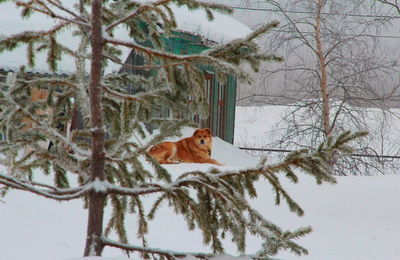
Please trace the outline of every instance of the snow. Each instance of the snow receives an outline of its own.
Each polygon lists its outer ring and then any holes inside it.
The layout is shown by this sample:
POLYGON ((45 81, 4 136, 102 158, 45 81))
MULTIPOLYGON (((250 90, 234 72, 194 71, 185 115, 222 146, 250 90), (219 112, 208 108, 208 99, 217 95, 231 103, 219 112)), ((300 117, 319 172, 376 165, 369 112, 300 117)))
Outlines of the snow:
MULTIPOLYGON (((213 21, 207 21, 206 14, 203 10, 189 10, 185 7, 178 7, 172 4, 172 9, 175 13, 178 26, 178 30, 198 34, 207 39, 219 43, 227 42, 231 40, 244 37, 252 31, 247 26, 241 23, 230 16, 214 12, 215 18, 213 21)), ((0 28, 0 37, 19 33, 29 30, 49 30, 54 24, 54 20, 39 14, 33 14, 29 20, 25 20, 20 17, 21 8, 15 8, 15 6, 11 1, 0 4, 0 15, 1 19, 0 28)), ((26 46, 22 46, 11 52, 0 53, 0 68, 12 69, 14 70, 23 65, 27 66, 27 57, 26 46)), ((78 48, 79 39, 73 35, 71 29, 67 29, 57 35, 63 44, 74 50, 78 48)), ((64 55, 59 63, 58 73, 66 73, 75 71, 75 61, 70 56, 64 55)), ((48 72, 49 68, 46 62, 47 58, 47 52, 36 54, 36 63, 34 69, 29 69, 36 72, 48 72)), ((126 41, 132 40, 128 36, 128 32, 119 25, 114 32, 114 37, 126 41)), ((120 65, 109 61, 109 65, 106 69, 106 73, 114 72, 119 70, 120 65)), ((122 59, 126 59, 132 49, 125 47, 120 47, 122 54, 122 59)), ((70 9, 76 1, 64 1, 70 9)))
MULTIPOLYGON (((67 259, 70 260, 129 260, 129 258, 123 257, 115 257, 117 258, 111 257, 113 258, 105 257, 81 257, 83 258, 79 258, 67 259)), ((233 256, 227 255, 218 255, 214 257, 209 260, 230 260, 234 257, 233 256)), ((199 259, 191 255, 189 255, 183 258, 179 258, 182 260, 197 260, 199 259)), ((234 259, 241 260, 251 260, 251 258, 247 257, 237 257, 234 259)))
POLYGON ((214 11, 214 20, 210 21, 207 18, 203 10, 190 10, 184 6, 179 7, 175 5, 172 5, 172 10, 174 11, 177 22, 178 30, 194 33, 202 36, 206 39, 219 43, 224 43, 239 38, 243 38, 252 32, 251 29, 242 23, 227 15, 221 14, 214 11))
MULTIPOLYGON (((287 134, 287 128, 291 127, 288 123, 280 120, 286 117, 291 120, 294 116, 287 116, 295 110, 298 123, 301 121, 299 128, 303 129, 312 124, 314 117, 304 117, 307 113, 306 109, 293 106, 262 106, 260 107, 242 107, 236 110, 235 145, 242 147, 274 148, 271 144, 275 142, 275 145, 280 140, 280 136, 287 134), (278 127, 272 128, 278 123, 278 127), (298 116, 303 113, 303 117, 298 116)), ((368 146, 372 148, 377 155, 391 155, 396 156, 399 152, 398 144, 400 140, 400 124, 398 118, 400 114, 400 109, 391 109, 388 113, 382 114, 381 110, 377 108, 363 108, 360 112, 360 124, 364 123, 368 128, 363 130, 369 131, 368 140, 368 146)), ((353 115, 348 115, 341 113, 337 120, 346 123, 345 129, 354 131, 361 130, 355 128, 353 124, 349 123, 353 115)), ((392 168, 386 167, 385 174, 397 174, 400 165, 393 163, 392 168)), ((304 144, 306 142, 299 137, 295 141, 292 137, 291 142, 304 144)), ((331 111, 333 115, 338 106, 334 106, 331 111)), ((267 155, 276 158, 278 154, 274 153, 267 155)), ((251 152, 255 155, 259 155, 261 152, 251 152)), ((377 173, 370 171, 371 176, 377 173)), ((356 109, 349 108, 350 112, 356 109)), ((288 147, 289 150, 294 147, 288 147)))
POLYGON ((94 191, 98 192, 102 192, 107 191, 109 184, 110 183, 106 181, 102 181, 97 178, 91 183, 91 184, 94 190, 94 191))
MULTIPOLYGON (((211 157, 225 165, 217 167, 222 170, 227 170, 242 169, 247 168, 254 167, 258 164, 259 160, 258 158, 252 157, 238 148, 228 143, 217 137, 213 137, 213 148, 211 157), (235 159, 240 157, 240 160, 235 159)), ((193 164, 183 163, 176 165, 165 165, 165 168, 172 174, 177 175, 186 171, 191 171, 194 167, 199 170, 206 171, 210 168, 210 164, 193 164)), ((165 140, 167 141, 176 141, 184 137, 192 136, 195 129, 188 127, 181 129, 182 137, 172 137, 165 140)), ((215 168, 217 166, 211 165, 215 168)), ((152 133, 156 135, 156 132, 152 133)))
MULTIPOLYGON (((338 185, 317 185, 311 177, 301 175, 299 184, 294 185, 288 181, 281 180, 284 186, 305 211, 305 217, 298 217, 290 212, 286 206, 274 206, 273 193, 270 186, 258 182, 259 197, 251 202, 258 211, 285 230, 311 225, 314 231, 302 239, 298 242, 309 250, 309 256, 298 257, 288 252, 282 252, 275 258, 287 260, 400 260, 400 248, 397 243, 400 239, 400 208, 397 203, 400 199, 400 175, 355 176, 351 177, 337 177, 338 185)), ((11 260, 126 260, 130 259, 117 249, 106 248, 102 257, 82 258, 86 229, 87 212, 82 209, 82 202, 78 200, 59 203, 20 191, 10 191, 0 204, 0 242, 1 246, 0 259, 11 260)), ((192 252, 210 252, 202 243, 200 232, 188 230, 182 218, 164 205, 150 225, 149 245, 153 247, 192 252)), ((281 116, 286 107, 267 107, 262 109, 258 108, 237 108, 236 141, 247 132, 249 140, 257 140, 267 133, 270 125, 281 116), (256 120, 261 116, 265 120, 256 120)), ((218 138, 214 138, 213 158, 226 164, 222 169, 249 167, 258 161, 242 151, 224 142, 218 138)), ((217 166, 206 164, 167 165, 168 170, 175 174, 199 169, 204 171, 217 166)), ((248 237, 247 253, 254 253, 261 241, 255 237, 248 237)), ((134 237, 136 231, 133 216, 127 216, 128 231, 134 237)), ((226 244, 227 254, 236 255, 233 244, 227 239, 226 244)), ((182 136, 189 136, 192 130, 184 128, 182 136)), ((229 255, 223 255, 219 260, 225 260, 229 255)), ((105 213, 111 214, 108 208, 105 213)))
POLYGON ((69 260, 129 260, 129 258, 123 257, 96 257, 90 256, 92 257, 84 257, 68 259, 69 260))

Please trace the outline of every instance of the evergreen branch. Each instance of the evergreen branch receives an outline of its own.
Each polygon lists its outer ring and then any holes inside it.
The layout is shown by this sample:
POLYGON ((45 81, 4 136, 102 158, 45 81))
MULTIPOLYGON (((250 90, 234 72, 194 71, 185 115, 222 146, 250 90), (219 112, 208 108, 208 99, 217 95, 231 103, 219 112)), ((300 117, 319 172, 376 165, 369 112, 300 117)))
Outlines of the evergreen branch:
POLYGON ((102 85, 103 90, 110 95, 120 99, 120 100, 131 101, 137 101, 142 102, 149 98, 154 99, 161 99, 168 102, 170 101, 162 95, 160 94, 164 94, 169 90, 165 89, 160 89, 153 91, 145 92, 141 92, 135 95, 131 95, 113 90, 108 87, 104 85, 102 85))
POLYGON ((31 86, 40 86, 44 85, 49 86, 53 85, 58 86, 60 85, 73 88, 78 90, 79 88, 79 86, 75 84, 68 79, 48 78, 41 78, 39 79, 23 81, 20 81, 21 83, 25 83, 30 85, 31 86))
POLYGON ((190 2, 192 4, 196 3, 196 5, 200 6, 206 9, 211 9, 220 13, 228 14, 232 14, 234 11, 234 9, 230 6, 224 4, 220 4, 211 2, 197 1, 195 2, 194 1, 190 2))
POLYGON ((151 3, 145 3, 140 5, 136 10, 129 14, 123 17, 111 24, 105 28, 105 31, 109 31, 120 24, 121 24, 132 18, 141 14, 145 12, 150 10, 154 10, 157 6, 166 4, 167 3, 173 1, 171 0, 158 0, 158 1, 151 3))
POLYGON ((262 25, 251 33, 242 39, 236 39, 224 44, 219 45, 213 48, 207 50, 202 54, 206 55, 223 60, 229 63, 236 64, 240 64, 243 60, 250 64, 254 71, 258 71, 260 65, 262 61, 281 61, 284 59, 282 57, 274 55, 260 54, 259 48, 258 44, 253 41, 258 37, 268 32, 272 29, 278 26, 278 22, 276 21, 270 23, 262 25))
POLYGON ((39 0, 32 0, 30 4, 36 3, 37 4, 49 12, 49 13, 54 14, 54 13, 43 1, 39 0))
POLYGON ((89 24, 89 21, 86 20, 81 16, 69 9, 62 5, 61 2, 57 3, 56 1, 50 0, 45 0, 48 2, 59 9, 71 15, 77 19, 85 23, 89 24))
POLYGON ((48 125, 43 123, 43 121, 39 119, 34 115, 21 106, 17 101, 8 94, 9 100, 13 102, 13 103, 17 108, 22 113, 36 124, 35 129, 41 130, 46 133, 56 138, 62 142, 66 145, 68 145, 72 148, 74 152, 76 152, 81 156, 85 158, 90 158, 91 154, 91 152, 86 150, 81 149, 81 148, 67 138, 61 134, 55 129, 48 125))
POLYGON ((190 252, 180 252, 155 248, 146 247, 130 245, 131 244, 120 243, 118 242, 105 237, 102 237, 101 239, 104 245, 121 249, 129 251, 134 251, 142 253, 151 254, 155 254, 161 256, 177 258, 182 258, 186 256, 191 255, 197 258, 204 259, 209 259, 214 256, 216 255, 208 253, 190 252))
POLYGON ((71 189, 60 189, 56 187, 47 187, 48 190, 39 189, 35 186, 42 186, 46 187, 47 185, 39 185, 36 183, 31 184, 23 181, 21 181, 15 178, 0 174, 0 184, 20 190, 27 191, 40 196, 51 199, 62 201, 66 201, 80 198, 86 195, 89 190, 90 189, 86 188, 91 186, 85 186, 77 188, 71 189))
MULTIPOLYGON (((158 248, 154 248, 141 246, 137 246, 129 244, 121 243, 103 236, 101 240, 104 245, 107 246, 118 248, 123 250, 135 252, 139 252, 143 254, 152 254, 165 257, 168 259, 171 258, 183 258, 189 256, 193 256, 200 259, 209 260, 215 257, 216 255, 212 253, 190 252, 186 252, 167 250, 158 248)), ((276 259, 265 256, 250 255, 242 255, 241 257, 249 257, 255 260, 278 260, 276 259)), ((234 256, 230 256, 231 259, 240 258, 234 256)))
MULTIPOLYGON (((213 57, 200 54, 196 55, 197 54, 191 55, 176 55, 168 52, 164 52, 143 46, 139 44, 133 42, 129 42, 122 40, 115 39, 108 37, 103 38, 108 43, 128 47, 137 50, 137 51, 145 53, 150 56, 155 56, 159 58, 169 59, 173 60, 191 62, 215 63, 227 65, 225 66, 229 67, 234 68, 234 66, 227 63, 222 62, 219 60, 213 57)), ((186 63, 187 66, 192 64, 186 63)))
POLYGON ((187 61, 192 60, 198 58, 204 58, 203 56, 197 55, 177 55, 170 53, 164 52, 147 47, 141 45, 134 42, 130 42, 122 40, 112 38, 108 37, 103 37, 106 42, 114 45, 128 47, 140 52, 145 53, 149 56, 154 56, 162 58, 168 58, 174 60, 178 60, 187 61))
POLYGON ((58 153, 57 155, 53 154, 48 153, 50 152, 35 151, 35 155, 37 158, 42 160, 46 162, 51 162, 55 165, 61 166, 63 168, 69 171, 69 172, 78 174, 83 177, 87 173, 86 169, 82 168, 81 163, 80 161, 79 163, 79 158, 76 158, 75 154, 72 154, 68 152, 62 153, 58 153))
POLYGON ((51 11, 47 11, 36 7, 34 6, 30 3, 26 3, 21 1, 17 1, 15 5, 20 6, 31 9, 35 11, 46 15, 47 16, 54 18, 55 18, 68 22, 73 23, 77 25, 82 26, 85 28, 90 29, 90 24, 86 22, 79 21, 75 19, 70 19, 70 18, 59 15, 51 11))
POLYGON ((162 65, 134 65, 125 63, 120 61, 116 58, 109 55, 104 54, 103 56, 120 65, 127 68, 136 69, 144 69, 142 70, 157 69, 171 67, 187 64, 187 62, 182 62, 170 63, 162 65))
POLYGON ((164 185, 154 183, 152 184, 144 184, 139 187, 133 188, 126 188, 115 185, 108 185, 108 192, 113 194, 137 196, 140 195, 145 195, 165 191, 169 191, 183 187, 190 186, 196 183, 203 183, 202 180, 203 177, 209 177, 215 179, 220 179, 222 180, 226 178, 243 175, 256 175, 273 174, 277 171, 289 166, 299 164, 300 161, 296 159, 297 160, 293 160, 269 166, 263 169, 257 168, 248 169, 236 171, 229 171, 214 173, 198 171, 194 171, 186 173, 182 175, 174 182, 170 184, 164 185))
POLYGON ((19 43, 28 43, 32 41, 38 40, 48 35, 52 35, 66 26, 70 24, 69 22, 64 22, 57 24, 52 28, 50 30, 44 31, 26 31, 18 34, 12 35, 6 38, 0 40, 0 44, 5 46, 0 46, 0 53, 4 50, 12 50, 17 47, 19 43))

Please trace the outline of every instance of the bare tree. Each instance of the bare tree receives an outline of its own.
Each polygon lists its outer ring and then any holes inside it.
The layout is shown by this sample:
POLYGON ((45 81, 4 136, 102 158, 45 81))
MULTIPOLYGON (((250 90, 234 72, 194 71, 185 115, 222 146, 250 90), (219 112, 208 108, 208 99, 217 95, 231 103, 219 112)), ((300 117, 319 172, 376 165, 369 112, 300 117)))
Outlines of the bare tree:
POLYGON ((385 4, 388 5, 396 10, 399 15, 400 13, 400 2, 397 0, 377 0, 377 1, 385 4))
MULTIPOLYGON (((392 113, 387 109, 391 106, 397 106, 400 90, 400 70, 399 57, 390 44, 383 44, 378 36, 391 19, 377 14, 363 15, 367 10, 371 10, 370 4, 364 1, 267 1, 277 14, 282 14, 282 25, 274 32, 274 36, 264 41, 265 50, 281 53, 285 60, 282 64, 268 64, 261 70, 257 87, 253 93, 241 98, 242 101, 251 100, 245 104, 257 101, 260 105, 264 100, 271 103, 279 98, 279 103, 296 105, 276 129, 275 134, 279 140, 274 146, 284 149, 302 146, 311 146, 328 137, 347 128, 374 131, 364 120, 369 112, 364 108, 377 107, 383 112, 392 113), (267 98, 272 92, 274 97, 267 98)), ((369 145, 375 137, 370 135, 370 139, 363 139, 358 145, 359 152, 369 154, 378 148, 369 145)), ((362 167, 353 167, 360 164, 360 157, 352 162, 346 159, 348 169, 354 169, 353 173, 366 174, 362 167)), ((374 160, 365 159, 365 165, 374 165, 374 160)))

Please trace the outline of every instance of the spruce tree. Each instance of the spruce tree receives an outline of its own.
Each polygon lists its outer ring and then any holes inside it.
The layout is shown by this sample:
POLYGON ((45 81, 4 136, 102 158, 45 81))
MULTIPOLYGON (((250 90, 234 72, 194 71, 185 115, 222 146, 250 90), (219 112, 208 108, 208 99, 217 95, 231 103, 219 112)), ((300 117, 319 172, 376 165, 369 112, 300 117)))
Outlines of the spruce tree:
POLYGON ((262 26, 246 37, 219 45, 195 55, 177 55, 166 51, 162 38, 171 35, 177 25, 170 5, 186 6, 190 9, 201 8, 211 21, 215 12, 232 13, 231 9, 222 5, 192 0, 161 0, 143 3, 129 0, 81 0, 72 8, 65 4, 71 1, 49 0, 11 1, 21 8, 22 16, 28 18, 33 12, 54 18, 55 25, 47 31, 29 31, 0 38, 0 53, 26 45, 28 51, 27 64, 34 67, 36 52, 48 52, 49 71, 57 71, 58 62, 65 56, 75 57, 76 73, 43 77, 28 74, 24 68, 17 72, 8 74, 5 82, 0 83, 0 128, 6 139, 0 145, 0 162, 7 170, 0 173, 3 195, 9 188, 27 191, 57 201, 83 199, 88 210, 87 238, 84 256, 101 255, 105 245, 139 253, 145 258, 168 259, 188 255, 183 248, 182 252, 152 248, 146 241, 149 221, 154 218, 162 202, 167 200, 177 213, 182 215, 191 229, 201 229, 204 243, 211 247, 212 253, 190 253, 196 257, 206 259, 224 251, 223 240, 225 234, 230 234, 240 254, 246 253, 246 234, 258 235, 264 242, 259 250, 250 257, 269 259, 281 249, 288 250, 300 255, 308 251, 294 241, 310 232, 310 227, 290 231, 282 230, 251 206, 247 198, 257 197, 255 182, 262 180, 274 188, 276 204, 285 201, 293 212, 301 216, 304 211, 282 187, 279 176, 285 176, 294 182, 298 181, 298 171, 313 175, 319 183, 336 181, 329 173, 329 163, 336 152, 351 152, 350 141, 365 134, 346 132, 336 138, 330 137, 316 149, 305 149, 291 153, 280 163, 269 165, 263 159, 256 168, 237 171, 224 171, 217 168, 207 172, 192 171, 175 178, 146 153, 150 146, 178 133, 181 127, 188 124, 186 120, 155 118, 152 113, 164 104, 174 113, 185 109, 189 115, 207 116, 204 75, 200 67, 212 66, 220 78, 233 73, 239 80, 250 80, 239 64, 248 63, 256 72, 262 62, 281 60, 277 56, 260 53, 256 39, 278 25, 276 21, 262 26), (103 74, 104 68, 114 62, 130 68, 150 69, 154 72, 150 78, 128 74, 103 74), (142 66, 128 65, 121 60, 121 46, 127 47, 146 57, 147 64, 142 66), (129 244, 125 222, 126 217, 136 217, 139 223, 136 232, 142 245, 129 244), (77 50, 66 46, 58 36, 63 30, 70 30, 81 39, 77 50), (140 141, 145 135, 145 124, 158 125, 160 133, 144 144, 140 141), (145 210, 142 199, 149 194, 159 195, 149 211, 145 210), (127 41, 113 37, 116 28, 124 28, 133 40, 127 41), (69 130, 69 125, 75 120, 78 111, 82 118, 82 126, 69 130), (37 177, 41 174, 52 176, 54 184, 37 182, 37 177), (44 88, 48 95, 32 101, 32 93, 44 88), (133 95, 127 91, 127 84, 138 86, 144 91, 133 95), (111 219, 105 220, 103 211, 107 203, 112 209, 111 219), (144 47, 137 42, 150 40, 155 48, 144 47), (114 230, 120 241, 114 241, 107 236, 114 230), (151 164, 152 170, 147 169, 143 163, 151 164), (71 185, 71 180, 77 178, 78 184, 71 185))

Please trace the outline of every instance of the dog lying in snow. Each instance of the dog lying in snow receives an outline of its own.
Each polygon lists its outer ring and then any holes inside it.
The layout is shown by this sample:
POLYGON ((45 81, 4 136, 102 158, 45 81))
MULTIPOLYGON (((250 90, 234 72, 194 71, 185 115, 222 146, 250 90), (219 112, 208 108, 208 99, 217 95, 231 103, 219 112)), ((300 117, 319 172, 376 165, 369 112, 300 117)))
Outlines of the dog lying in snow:
POLYGON ((212 144, 212 134, 210 128, 205 128, 203 129, 197 129, 193 134, 193 136, 182 139, 176 142, 165 142, 155 145, 149 150, 149 154, 161 164, 193 163, 209 163, 219 165, 223 165, 215 160, 211 158, 212 144))

